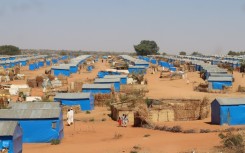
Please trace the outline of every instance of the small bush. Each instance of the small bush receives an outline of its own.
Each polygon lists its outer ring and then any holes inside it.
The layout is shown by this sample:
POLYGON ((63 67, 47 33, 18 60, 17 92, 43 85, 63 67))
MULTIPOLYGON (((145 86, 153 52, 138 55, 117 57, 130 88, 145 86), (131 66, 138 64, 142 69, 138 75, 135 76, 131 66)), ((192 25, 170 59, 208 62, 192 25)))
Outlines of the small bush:
POLYGON ((137 153, 139 152, 135 150, 131 150, 133 151, 130 151, 130 153, 137 153))
POLYGON ((114 138, 114 139, 118 139, 122 138, 123 135, 119 133, 115 133, 114 138))
POLYGON ((56 145, 60 144, 60 140, 56 139, 52 139, 51 141, 51 145, 56 145))
POLYGON ((210 133, 212 131, 209 129, 200 129, 200 133, 210 133))
POLYGON ((149 137, 151 135, 149 134, 145 134, 144 137, 149 137))
POLYGON ((236 128, 232 127, 225 129, 225 132, 231 132, 236 131, 236 128))
POLYGON ((195 133, 197 132, 193 129, 189 129, 182 132, 186 133, 195 133))
POLYGON ((219 138, 220 137, 222 141, 221 140, 222 146, 223 148, 233 151, 237 153, 243 153, 245 152, 244 149, 245 149, 244 147, 243 136, 241 135, 242 134, 229 132, 225 134, 221 133, 219 134, 219 138))
POLYGON ((95 120, 96 119, 92 118, 88 120, 91 122, 94 122, 95 120))
POLYGON ((133 149, 138 150, 142 149, 141 148, 140 146, 136 145, 137 146, 133 146, 133 149))
POLYGON ((87 114, 91 114, 91 112, 89 111, 84 112, 87 114))
POLYGON ((107 118, 102 118, 101 120, 102 122, 107 120, 105 119, 107 118))
POLYGON ((179 126, 174 126, 171 128, 171 132, 178 133, 178 132, 182 132, 182 128, 179 126))

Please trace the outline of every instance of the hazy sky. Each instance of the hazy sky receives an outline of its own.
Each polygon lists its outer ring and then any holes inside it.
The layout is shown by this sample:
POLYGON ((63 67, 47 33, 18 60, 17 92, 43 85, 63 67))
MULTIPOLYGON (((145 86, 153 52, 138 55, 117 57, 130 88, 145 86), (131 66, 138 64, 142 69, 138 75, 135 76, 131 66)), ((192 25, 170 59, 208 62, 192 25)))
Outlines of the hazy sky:
POLYGON ((12 44, 22 48, 45 49, 97 50, 120 51, 133 51, 133 45, 138 43, 142 40, 155 40, 159 46, 161 51, 172 53, 177 53, 183 50, 189 52, 198 51, 213 54, 225 53, 229 50, 245 50, 245 0, 0 0, 0 45, 7 44, 12 44))

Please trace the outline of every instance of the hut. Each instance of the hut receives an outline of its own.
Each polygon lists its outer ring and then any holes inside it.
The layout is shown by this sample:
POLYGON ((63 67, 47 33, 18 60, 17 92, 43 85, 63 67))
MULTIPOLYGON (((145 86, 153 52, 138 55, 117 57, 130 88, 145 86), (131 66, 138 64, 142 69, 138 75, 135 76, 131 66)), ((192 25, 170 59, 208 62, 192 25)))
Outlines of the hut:
POLYGON ((71 106, 80 105, 80 107, 82 111, 93 110, 94 108, 94 96, 90 93, 56 93, 56 96, 54 97, 54 101, 59 102, 61 102, 61 104, 67 106, 71 106))
POLYGON ((58 63, 58 59, 53 58, 52 61, 53 65, 54 64, 58 63))
POLYGON ((123 84, 127 84, 127 75, 105 75, 104 78, 107 79, 111 78, 109 79, 114 78, 120 78, 120 83, 123 84))
POLYGON ((217 124, 221 125, 225 124, 232 125, 244 125, 245 123, 245 98, 216 98, 211 104, 211 123, 213 124, 217 124))
POLYGON ((29 63, 29 70, 33 71, 37 68, 36 67, 35 63, 31 63, 30 65, 29 63))
POLYGON ((153 64, 157 64, 157 60, 155 59, 151 59, 151 63, 153 64))
POLYGON ((55 77, 56 76, 57 76, 61 75, 69 77, 70 75, 70 67, 66 65, 61 65, 63 66, 53 66, 51 69, 55 77))
POLYGON ((83 84, 82 88, 82 92, 96 94, 100 94, 98 93, 103 94, 107 94, 111 93, 113 89, 113 85, 109 84, 83 84))
POLYGON ((38 61, 38 67, 43 67, 44 65, 44 61, 38 61))
POLYGON ((61 108, 54 108, 52 109, 1 109, 0 112, 0 121, 18 121, 23 131, 23 142, 26 143, 47 143, 51 141, 52 140, 60 140, 62 139, 64 135, 63 128, 63 118, 61 108))
POLYGON ((27 60, 25 59, 20 59, 21 66, 26 66, 27 64, 27 60))
POLYGON ((110 78, 106 79, 102 78, 97 78, 96 80, 95 78, 94 84, 113 84, 114 86, 115 91, 118 92, 120 91, 120 78, 110 78))
POLYGON ((146 67, 142 66, 129 66, 128 70, 130 74, 131 73, 132 75, 132 73, 137 74, 146 74, 146 67))
POLYGON ((210 89, 217 90, 221 90, 226 86, 230 87, 231 85, 232 87, 232 78, 230 77, 214 77, 210 76, 208 79, 209 87, 210 89))
POLYGON ((51 65, 51 61, 50 60, 46 60, 46 66, 50 66, 51 65))
POLYGON ((22 153, 22 130, 18 122, 14 121, 0 121, 0 151, 4 149, 7 149, 8 151, 8 153, 22 153))

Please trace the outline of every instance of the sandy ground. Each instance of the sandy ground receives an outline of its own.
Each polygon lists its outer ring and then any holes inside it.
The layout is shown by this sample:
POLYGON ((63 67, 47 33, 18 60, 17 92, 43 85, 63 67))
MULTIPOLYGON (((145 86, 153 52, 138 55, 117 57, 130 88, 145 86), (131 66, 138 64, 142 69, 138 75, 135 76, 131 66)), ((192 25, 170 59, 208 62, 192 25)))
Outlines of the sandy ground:
POLYGON ((62 153, 70 152, 73 153, 79 153, 83 152, 88 153, 120 153, 124 152, 129 153, 134 146, 139 146, 142 152, 151 153, 171 153, 183 151, 187 151, 197 149, 202 152, 206 152, 213 146, 219 144, 219 140, 217 136, 218 133, 197 134, 175 134, 168 132, 157 131, 140 128, 126 127, 128 128, 117 127, 117 122, 112 121, 107 115, 109 112, 104 108, 100 108, 96 107, 94 112, 92 110, 91 114, 80 113, 75 116, 76 120, 75 125, 69 126, 65 126, 65 137, 60 145, 55 146, 48 144, 24 144, 24 152, 29 153, 49 152, 62 153), (115 134, 119 134, 123 136, 118 139, 115 138, 115 134), (88 121, 92 118, 96 119, 93 123, 88 121), (106 117, 106 121, 102 122, 101 119, 106 117), (148 133, 149 137, 145 137, 148 133))
MULTIPOLYGON (((80 152, 89 153, 113 153, 130 152, 134 146, 138 146, 141 148, 139 152, 152 153, 172 153, 184 151, 189 151, 194 149, 200 152, 208 152, 215 146, 219 145, 218 133, 210 133, 200 134, 202 133, 186 134, 174 133, 138 128, 134 128, 130 126, 126 128, 117 127, 117 122, 113 121, 108 117, 109 111, 105 108, 96 107, 90 114, 81 113, 75 115, 76 124, 69 127, 65 126, 64 130, 65 136, 60 145, 42 144, 24 144, 23 153, 40 153, 44 152, 61 153, 82 153, 80 152), (119 134, 123 136, 119 139, 115 139, 115 134, 119 134), (92 118, 96 120, 93 122, 88 121, 92 118), (143 136, 147 134, 151 135, 148 138, 143 136), (102 122, 101 118, 106 118, 106 121, 102 122)), ((202 93, 193 91, 193 82, 197 82, 195 85, 203 81, 197 72, 187 73, 190 81, 188 85, 185 79, 177 80, 159 79, 159 73, 155 74, 146 73, 146 77, 148 81, 148 85, 149 93, 147 93, 147 97, 154 98, 202 98, 205 96, 209 97, 211 100, 217 97, 244 97, 244 95, 235 92, 239 84, 244 85, 245 87, 245 82, 240 73, 234 72, 235 80, 236 81, 233 86, 233 93, 225 94, 202 93)), ((210 117, 204 120, 195 121, 167 122, 162 123, 162 125, 172 126, 179 125, 185 129, 224 129, 224 126, 212 125, 210 124, 210 117)), ((77 80, 92 79, 96 77, 98 71, 108 68, 108 64, 99 62, 95 64, 95 69, 91 72, 83 72, 80 74, 74 74, 67 80, 70 82, 77 80)), ((25 74, 29 74, 33 77, 44 72, 48 68, 43 68, 36 71, 23 71, 25 74)), ((38 96, 42 95, 41 89, 32 89, 32 96, 38 96)), ((22 84, 25 81, 14 81, 14 83, 22 84)))

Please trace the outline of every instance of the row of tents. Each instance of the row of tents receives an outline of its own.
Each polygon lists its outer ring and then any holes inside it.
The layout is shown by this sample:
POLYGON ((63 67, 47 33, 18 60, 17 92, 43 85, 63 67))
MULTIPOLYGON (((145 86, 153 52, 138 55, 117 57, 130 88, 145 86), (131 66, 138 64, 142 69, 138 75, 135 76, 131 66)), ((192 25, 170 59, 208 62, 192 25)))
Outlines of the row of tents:
POLYGON ((72 73, 77 73, 80 65, 84 63, 86 60, 87 59, 91 57, 91 55, 83 55, 79 56, 75 58, 71 59, 70 63, 68 64, 61 64, 57 66, 53 66, 51 69, 54 75, 56 76, 61 75, 69 77, 72 73))

